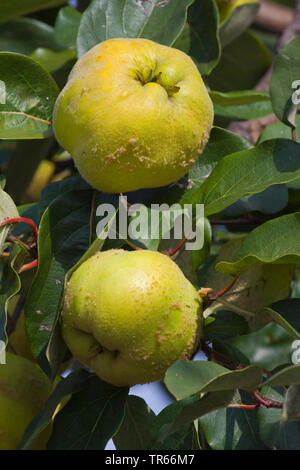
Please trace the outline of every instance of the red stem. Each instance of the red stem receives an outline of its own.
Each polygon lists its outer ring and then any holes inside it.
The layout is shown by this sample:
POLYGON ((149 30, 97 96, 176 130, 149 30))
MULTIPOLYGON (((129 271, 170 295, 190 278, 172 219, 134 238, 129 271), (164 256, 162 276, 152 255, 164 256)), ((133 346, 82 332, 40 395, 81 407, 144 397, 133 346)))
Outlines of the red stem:
POLYGON ((29 225, 31 227, 33 236, 36 238, 37 238, 38 234, 38 230, 36 225, 34 221, 32 219, 21 217, 17 217, 13 218, 10 218, 0 223, 0 227, 3 226, 16 223, 25 223, 29 225))
POLYGON ((184 245, 186 243, 187 239, 185 236, 179 243, 179 244, 175 246, 175 247, 171 249, 164 253, 167 255, 171 257, 172 256, 178 252, 184 245))
POLYGON ((20 268, 19 273, 32 269, 38 266, 38 261, 37 259, 29 263, 24 265, 20 268))
POLYGON ((253 410, 257 409, 260 405, 258 403, 253 405, 239 404, 231 404, 226 407, 228 408, 237 408, 249 410, 253 410))
POLYGON ((237 280, 238 278, 238 276, 236 276, 226 287, 221 290, 217 292, 217 297, 223 296, 226 293, 231 289, 237 280))
POLYGON ((258 404, 261 405, 265 406, 267 408, 282 408, 283 406, 284 405, 280 402, 270 399, 269 399, 261 394, 260 392, 256 391, 252 393, 252 395, 253 397, 258 404))
POLYGON ((292 128, 292 140, 295 142, 297 142, 296 128, 292 128))

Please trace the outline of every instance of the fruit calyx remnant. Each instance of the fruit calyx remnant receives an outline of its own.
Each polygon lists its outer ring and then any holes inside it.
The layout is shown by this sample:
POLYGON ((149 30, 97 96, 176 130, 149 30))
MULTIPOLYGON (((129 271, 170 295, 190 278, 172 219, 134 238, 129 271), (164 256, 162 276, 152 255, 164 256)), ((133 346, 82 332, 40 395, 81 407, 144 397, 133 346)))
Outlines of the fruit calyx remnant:
POLYGON ((157 70, 146 67, 145 69, 135 71, 135 79, 140 82, 144 86, 150 83, 156 83, 162 86, 166 91, 169 97, 172 96, 178 92, 179 92, 180 88, 179 86, 165 83, 162 76, 162 71, 157 72, 157 70))

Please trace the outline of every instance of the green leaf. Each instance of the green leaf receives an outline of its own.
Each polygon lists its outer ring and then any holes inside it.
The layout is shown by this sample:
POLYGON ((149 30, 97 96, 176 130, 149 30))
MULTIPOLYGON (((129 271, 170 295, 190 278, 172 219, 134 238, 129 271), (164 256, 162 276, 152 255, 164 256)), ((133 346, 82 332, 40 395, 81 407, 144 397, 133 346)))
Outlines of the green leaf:
POLYGON ((210 342, 217 340, 220 341, 225 341, 230 339, 235 338, 240 335, 247 334, 248 330, 248 326, 246 321, 242 316, 232 312, 223 310, 219 310, 213 314, 208 317, 205 322, 204 333, 204 339, 210 342))
POLYGON ((287 185, 283 184, 277 184, 269 187, 263 191, 259 193, 250 195, 244 197, 227 208, 223 210, 225 217, 235 217, 249 212, 258 211, 264 214, 274 214, 283 210, 287 205, 289 201, 289 194, 288 190, 287 185))
MULTIPOLYGON (((280 433, 282 411, 281 409, 273 408, 268 409, 263 406, 260 406, 257 412, 257 416, 259 428, 259 432, 260 436, 263 441, 268 447, 272 449, 278 446, 280 433)), ((283 388, 276 389, 268 386, 261 387, 261 392, 264 396, 268 398, 279 402, 283 402, 283 397, 285 392, 283 388)))
POLYGON ((300 422, 296 421, 290 422, 290 421, 283 424, 280 429, 280 438, 278 448, 278 450, 289 450, 291 451, 300 450, 300 422))
POLYGON ((90 191, 68 192, 68 197, 62 196, 56 199, 43 214, 40 224, 38 241, 39 261, 38 268, 26 301, 25 308, 26 325, 33 355, 37 358, 46 347, 48 343, 59 313, 63 294, 65 276, 68 271, 79 259, 88 248, 89 238, 89 217, 92 195, 90 191))
POLYGON ((292 127, 297 126, 295 121, 299 99, 296 93, 297 88, 300 86, 299 76, 300 60, 300 35, 299 35, 280 51, 275 62, 272 76, 270 84, 270 94, 274 111, 277 117, 284 123, 292 127))
POLYGON ((82 15, 79 11, 74 8, 68 6, 61 9, 60 10, 56 19, 55 26, 55 38, 57 42, 61 45, 65 47, 76 47, 77 36, 82 15))
POLYGON ((252 149, 242 151, 231 154, 221 159, 217 166, 198 190, 193 192, 193 198, 190 198, 191 202, 196 203, 202 202, 205 206, 205 215, 207 216, 220 212, 230 205, 247 195, 261 192, 270 186, 294 180, 300 177, 300 144, 284 139, 275 139, 264 142, 252 149), (286 157, 287 153, 289 156, 288 160, 286 157))
POLYGON ((68 395, 78 392, 90 381, 90 375, 86 370, 80 369, 71 373, 67 377, 60 380, 52 393, 46 402, 42 410, 41 410, 27 427, 21 441, 18 446, 18 450, 26 450, 30 448, 36 439, 45 428, 49 425, 58 406, 67 399, 68 395))
POLYGON ((269 221, 253 230, 244 240, 240 248, 237 253, 235 262, 228 262, 222 261, 216 265, 216 270, 232 275, 236 275, 251 266, 258 265, 263 263, 274 264, 298 264, 300 260, 300 241, 299 237, 300 223, 300 213, 292 213, 269 221))
POLYGON ((69 401, 55 418, 52 434, 48 443, 48 450, 100 450, 104 449, 109 439, 116 434, 124 418, 125 410, 125 405, 128 392, 128 388, 115 387, 104 382, 94 376, 89 379, 89 383, 82 391, 75 393, 69 401))
POLYGON ((0 22, 3 23, 13 18, 40 10, 51 8, 67 3, 67 0, 1 0, 0 11, 0 22))
POLYGON ((51 132, 51 123, 53 107, 59 91, 58 87, 50 75, 38 64, 33 60, 21 54, 13 53, 0 52, 0 79, 5 89, 5 102, 0 105, 0 139, 40 139, 49 136, 51 132))
POLYGON ((146 38, 165 45, 171 46, 180 34, 184 26, 186 20, 187 8, 194 0, 170 0, 166 3, 159 0, 154 0, 150 2, 140 2, 129 0, 93 0, 89 7, 84 12, 81 19, 77 41, 78 56, 80 57, 97 44, 107 39, 114 38, 146 38))
POLYGON ((180 450, 185 448, 184 444, 186 437, 190 430, 192 422, 189 422, 181 427, 174 433, 170 437, 165 437, 173 422, 181 411, 188 405, 198 401, 197 397, 189 397, 189 398, 173 403, 165 408, 154 418, 151 429, 150 428, 151 442, 149 448, 154 450, 163 449, 176 449, 180 450))
POLYGON ((276 368, 291 362, 292 348, 292 344, 295 339, 279 326, 273 323, 271 323, 256 332, 240 336, 236 338, 233 344, 248 360, 252 364, 256 364, 271 371, 276 368))
POLYGON ((264 382, 264 386, 270 386, 275 387, 279 386, 292 385, 290 384, 300 385, 300 365, 292 365, 281 370, 275 374, 273 375, 264 382))
POLYGON ((282 421, 285 422, 289 421, 300 420, 300 387, 299 383, 298 385, 290 385, 286 393, 284 402, 283 407, 282 421))
POLYGON ((31 58, 40 64, 43 68, 49 72, 52 72, 59 69, 65 65, 70 61, 76 59, 76 54, 75 49, 69 49, 64 51, 56 52, 49 49, 43 48, 37 48, 30 56, 31 58))
MULTIPOLYGON (((212 450, 260 450, 265 448, 259 437, 259 432, 256 414, 253 410, 240 409, 236 408, 224 408, 205 415, 199 419, 199 425, 209 445, 212 450)), ((246 403, 243 399, 245 394, 238 394, 240 403, 246 403)))
POLYGON ((300 340, 300 318, 299 314, 300 308, 300 299, 293 299, 289 298, 278 302, 265 309, 269 313, 272 320, 283 328, 291 335, 300 340))
POLYGON ((117 433, 113 438, 113 440, 117 450, 146 450, 151 438, 150 433, 150 429, 155 416, 153 412, 142 398, 130 394, 127 398, 125 406, 125 417, 117 433))
POLYGON ((35 49, 40 47, 47 48, 57 51, 62 50, 55 41, 54 36, 54 28, 47 24, 32 18, 20 18, 2 25, 0 33, 0 51, 28 54, 32 53, 35 49))
POLYGON ((196 0, 189 8, 187 22, 181 34, 172 46, 181 50, 192 57, 199 69, 200 73, 205 75, 209 74, 218 63, 220 56, 220 46, 218 32, 218 11, 215 2, 211 0, 196 0))
POLYGON ((230 390, 224 390, 222 391, 206 393, 203 398, 199 399, 196 397, 192 397, 186 398, 168 406, 155 418, 153 427, 156 431, 158 440, 164 440, 202 416, 212 411, 228 406, 234 398, 234 391, 230 390))
POLYGON ((181 399, 197 393, 214 392, 239 389, 255 390, 261 381, 262 373, 262 368, 255 366, 251 366, 241 370, 231 371, 217 364, 207 361, 186 361, 178 360, 167 371, 165 377, 165 383, 168 389, 177 399, 181 399))
MULTIPOLYGON (((270 124, 264 128, 259 138, 258 143, 262 143, 263 141, 278 138, 278 137, 283 138, 290 139, 291 137, 291 130, 290 126, 288 126, 279 121, 271 124, 270 124)), ((296 118, 297 130, 297 140, 300 144, 300 116, 299 114, 296 118)))
MULTIPOLYGON (((259 264, 246 268, 240 273, 233 286, 220 298, 211 303, 208 310, 210 313, 225 308, 235 310, 242 316, 244 311, 245 317, 249 320, 246 312, 254 313, 260 313, 263 309, 271 304, 287 297, 290 291, 290 286, 294 272, 294 265, 286 264, 281 265, 265 264, 259 264)), ((232 276, 227 273, 216 271, 216 267, 223 263, 231 263, 236 259, 244 238, 238 238, 227 241, 220 249, 218 256, 208 269, 205 282, 205 286, 214 289, 217 293, 232 282, 232 276)), ((263 321, 267 315, 269 321, 269 317, 264 310, 263 321)), ((259 314, 259 319, 263 316, 259 314)))
POLYGON ((273 113, 272 106, 270 100, 269 94, 266 92, 251 90, 228 92, 227 93, 215 91, 210 91, 209 93, 214 105, 214 110, 216 115, 233 119, 249 120, 262 118, 273 113))
POLYGON ((24 261, 27 255, 27 251, 22 247, 18 244, 15 243, 11 251, 10 255, 6 261, 4 267, 1 266, 0 288, 0 340, 6 343, 6 326, 8 305, 11 298, 18 293, 21 287, 21 283, 20 278, 18 273, 19 269, 24 263, 24 261))
MULTIPOLYGON (((74 267, 89 248, 90 230, 90 214, 93 197, 93 190, 75 190, 64 193, 53 201, 43 214, 40 224, 38 241, 39 263, 37 272, 30 289, 25 306, 26 325, 32 352, 46 372, 49 373, 44 362, 44 357, 50 339, 55 331, 57 320, 61 307, 65 278, 70 269, 74 267)), ((98 198, 95 203, 97 205, 107 200, 107 196, 98 193, 98 198)), ((95 243, 97 248, 102 241, 97 239, 95 243)), ((95 245, 92 245, 91 250, 95 250, 95 245)), ((114 201, 111 196, 110 201, 114 201)))
POLYGON ((256 15, 259 8, 259 3, 245 3, 245 4, 237 6, 229 17, 225 18, 225 19, 220 26, 220 37, 223 47, 230 43, 232 41, 240 36, 252 23, 256 15))
MULTIPOLYGON (((188 181, 191 181, 191 184, 187 185, 185 189, 181 191, 180 196, 175 197, 171 200, 174 202, 184 204, 192 203, 197 200, 200 187, 224 156, 243 150, 251 148, 251 144, 245 139, 227 130, 217 127, 213 127, 209 140, 203 152, 187 175, 188 181)), ((168 194, 171 195, 174 189, 178 191, 176 187, 168 190, 168 194)))
POLYGON ((217 66, 208 77, 208 81, 209 85, 212 90, 224 91, 249 90, 255 87, 259 80, 269 68, 272 63, 272 56, 267 48, 252 31, 248 30, 229 44, 223 49, 221 58, 217 66))
MULTIPOLYGON (((5 185, 5 181, 3 181, 3 185, 0 189, 0 223, 10 218, 19 217, 19 214, 16 206, 10 195, 6 193, 3 189, 5 185)), ((8 235, 12 231, 13 227, 12 225, 5 225, 0 228, 0 254, 2 253, 3 247, 8 235)))

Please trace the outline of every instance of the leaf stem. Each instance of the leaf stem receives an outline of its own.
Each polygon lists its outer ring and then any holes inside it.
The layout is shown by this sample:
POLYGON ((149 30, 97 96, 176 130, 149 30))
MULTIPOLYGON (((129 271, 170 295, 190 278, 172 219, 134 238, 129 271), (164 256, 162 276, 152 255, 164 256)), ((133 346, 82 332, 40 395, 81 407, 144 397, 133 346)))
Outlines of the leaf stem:
POLYGON ((28 224, 31 228, 32 232, 32 234, 36 239, 38 235, 38 230, 36 225, 34 221, 32 219, 21 217, 16 217, 14 218, 10 218, 0 223, 0 227, 3 226, 18 223, 24 223, 28 224))

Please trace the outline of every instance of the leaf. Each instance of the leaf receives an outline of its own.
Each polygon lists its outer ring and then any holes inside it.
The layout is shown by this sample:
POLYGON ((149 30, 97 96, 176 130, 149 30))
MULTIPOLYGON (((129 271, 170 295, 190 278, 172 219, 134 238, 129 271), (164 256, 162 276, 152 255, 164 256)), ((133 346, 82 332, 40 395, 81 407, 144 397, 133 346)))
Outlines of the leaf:
POLYGON ((288 44, 282 49, 280 51, 275 62, 270 84, 270 94, 274 111, 277 117, 284 123, 292 127, 296 126, 295 117, 296 119, 297 106, 299 99, 297 96, 296 91, 300 84, 299 78, 300 56, 299 50, 300 48, 300 36, 298 35, 295 39, 288 44))
POLYGON ((55 52, 49 49, 43 48, 38 48, 29 56, 42 66, 46 71, 51 72, 59 69, 72 60, 76 60, 76 54, 75 50, 68 50, 57 52, 55 52))
POLYGON ((256 15, 259 8, 259 3, 250 3, 245 2, 244 4, 236 6, 232 13, 221 23, 220 28, 220 37, 223 47, 230 43, 232 41, 240 36, 252 23, 256 15))
POLYGON ((264 142, 256 147, 251 149, 238 152, 223 157, 216 167, 199 189, 193 193, 192 203, 205 203, 205 215, 208 216, 219 212, 243 197, 252 194, 261 192, 270 186, 294 180, 300 177, 300 144, 284 139, 275 139, 264 142), (288 153, 289 159, 285 158, 288 153))
POLYGON ((300 340, 300 317, 299 313, 300 309, 300 299, 286 299, 276 303, 265 309, 269 313, 272 320, 283 328, 291 335, 300 340))
POLYGON ((296 420, 300 420, 300 385, 291 385, 288 389, 286 393, 283 407, 282 422, 292 421, 296 420))
POLYGON ((224 92, 240 90, 249 90, 255 87, 260 78, 266 73, 272 63, 272 56, 267 48, 253 32, 248 30, 233 41, 223 49, 220 61, 216 67, 208 77, 208 82, 210 89, 224 92))
POLYGON ((248 360, 251 364, 255 364, 265 368, 271 371, 276 368, 291 362, 292 346, 294 339, 285 331, 279 326, 273 323, 271 323, 255 332, 237 337, 233 344, 248 360))
MULTIPOLYGON (((55 327, 61 307, 64 288, 65 277, 70 269, 72 269, 89 248, 90 230, 90 214, 93 195, 93 190, 75 190, 67 192, 56 198, 45 211, 40 222, 38 242, 39 258, 39 263, 37 272, 30 289, 25 306, 26 325, 32 352, 46 372, 45 365, 43 361, 46 349, 55 327)), ((107 196, 100 194, 94 203, 97 205, 107 200, 107 196)), ((95 240, 96 245, 103 241, 95 240)))
POLYGON ((40 10, 51 8, 67 3, 67 0, 1 0, 0 13, 0 22, 3 23, 13 18, 40 10))
POLYGON ((256 194, 250 195, 244 197, 227 208, 223 210, 225 216, 233 217, 244 214, 249 212, 258 211, 264 214, 274 214, 278 212, 283 210, 287 205, 289 201, 289 193, 287 185, 281 184, 269 186, 266 190, 256 194))
MULTIPOLYGON (((10 218, 19 217, 19 213, 15 204, 11 197, 3 190, 5 183, 4 181, 3 187, 0 188, 0 223, 10 218)), ((0 254, 2 253, 4 244, 10 232, 12 231, 13 227, 12 225, 5 225, 0 228, 0 254)))
POLYGON ((193 397, 186 398, 168 406, 158 415, 154 421, 154 429, 160 429, 157 433, 157 440, 164 440, 181 429, 194 421, 200 417, 212 411, 228 406, 232 401, 234 397, 234 391, 230 390, 224 390, 226 391, 211 392, 206 394, 200 399, 193 397))
POLYGON ((18 293, 21 287, 21 283, 18 272, 19 268, 22 266, 27 255, 26 250, 18 244, 14 244, 13 248, 4 266, 1 270, 0 287, 0 340, 7 344, 6 330, 7 312, 9 302, 12 297, 18 293))
POLYGON ((188 183, 184 188, 180 190, 180 195, 177 195, 178 191, 178 187, 173 187, 168 190, 168 196, 172 198, 172 203, 188 204, 196 201, 197 199, 200 187, 224 156, 232 153, 251 148, 251 144, 245 139, 227 130, 217 127, 213 127, 209 140, 203 152, 187 175, 188 183))
POLYGON ((91 191, 76 191, 68 193, 68 199, 63 196, 56 199, 43 214, 40 224, 38 241, 39 263, 37 271, 28 295, 25 307, 26 326, 32 351, 35 357, 39 356, 48 344, 61 305, 65 276, 67 272, 79 259, 88 247, 89 235, 89 214, 91 202, 91 191))
POLYGON ((300 223, 300 213, 294 213, 285 215, 269 221, 254 229, 244 240, 236 255, 235 262, 228 262, 222 261, 216 265, 216 270, 229 274, 235 275, 252 266, 264 263, 281 264, 297 264, 300 260, 300 241, 299 237, 300 223))
POLYGON ((171 0, 167 1, 153 0, 150 2, 142 0, 93 0, 89 7, 84 12, 81 19, 77 41, 78 56, 80 57, 97 44, 105 40, 112 38, 144 38, 149 39, 164 45, 171 46, 180 34, 186 20, 187 8, 194 0, 171 0))
MULTIPOLYGON (((290 139, 291 137, 291 128, 283 123, 278 121, 270 124, 264 128, 259 138, 258 143, 262 143, 263 141, 273 139, 278 137, 283 138, 290 139)), ((296 118, 297 130, 297 140, 300 144, 300 116, 299 114, 296 118)))
POLYGON ((290 422, 290 421, 283 424, 280 429, 280 439, 279 441, 278 450, 289 450, 291 451, 300 450, 300 422, 298 421, 290 422))
POLYGON ((204 333, 204 339, 210 342, 217 340, 220 341, 224 341, 229 340, 235 338, 240 335, 247 334, 248 330, 248 326, 246 321, 242 316, 235 313, 229 311, 219 310, 208 317, 205 322, 204 333))
MULTIPOLYGON (((240 409, 236 408, 224 408, 205 415, 199 419, 199 425, 209 445, 212 450, 260 450, 266 448, 259 438, 259 431, 256 414, 253 410, 240 409)), ((246 403, 243 399, 245 394, 241 393, 241 396, 238 392, 240 403, 246 403)))
POLYGON ((214 126, 211 131, 210 137, 205 147, 203 152, 192 168, 189 173, 189 177, 194 180, 201 178, 204 180, 208 177, 209 173, 215 168, 221 159, 227 155, 240 151, 252 148, 252 146, 249 141, 238 135, 230 131, 220 127, 214 126))
POLYGON ((293 384, 296 385, 300 385, 300 365, 293 365, 285 368, 273 375, 264 382, 264 386, 271 386, 273 387, 289 385, 293 384))
MULTIPOLYGON (((210 304, 210 313, 224 308, 228 309, 236 307, 239 314, 243 315, 242 310, 249 311, 253 313, 260 313, 263 309, 271 304, 287 297, 290 291, 290 286, 294 272, 294 264, 275 265, 271 264, 257 264, 245 268, 239 275, 234 284, 221 298, 216 300, 210 304)), ((229 264, 235 260, 244 242, 244 238, 238 238, 229 241, 222 245, 217 257, 208 270, 206 275, 205 286, 212 288, 218 293, 232 282, 232 276, 227 273, 216 271, 216 268, 223 263, 229 264)))
POLYGON ((113 440, 117 450, 146 450, 151 439, 150 432, 150 428, 155 417, 155 415, 142 398, 132 395, 128 395, 125 407, 125 417, 117 433, 113 438, 113 440))
MULTIPOLYGON (((263 441, 269 448, 273 449, 278 446, 279 441, 280 433, 282 410, 275 408, 268 409, 262 406, 257 410, 257 416, 259 428, 259 432, 260 436, 263 441)), ((265 386, 261 388, 261 393, 266 397, 279 402, 283 402, 283 397, 285 392, 283 388, 274 388, 265 386)))
POLYGON ((209 93, 214 105, 214 110, 216 115, 233 119, 248 120, 257 119, 273 114, 272 106, 270 100, 269 94, 265 92, 253 90, 246 90, 244 91, 226 92, 210 91, 209 93))
POLYGON ((0 51, 11 52, 25 54, 29 54, 39 47, 52 49, 54 51, 58 51, 62 49, 59 46, 55 41, 54 36, 54 29, 46 23, 32 18, 19 18, 2 25, 1 24, 0 39, 0 51))
POLYGON ((52 393, 46 402, 43 408, 36 416, 27 427, 21 441, 18 446, 18 450, 25 450, 29 449, 39 435, 49 424, 53 418, 53 416, 56 411, 58 406, 65 400, 68 395, 78 392, 87 384, 90 379, 90 375, 86 370, 80 369, 71 373, 67 377, 60 380, 52 393))
POLYGON ((181 50, 192 57, 199 69, 200 73, 205 75, 209 74, 218 63, 220 56, 220 47, 218 31, 218 12, 215 2, 210 0, 196 0, 189 8, 187 22, 181 34, 172 46, 181 50))
POLYGON ((53 107, 59 91, 57 85, 49 74, 38 64, 33 60, 21 54, 0 52, 0 79, 5 87, 5 103, 0 105, 0 139, 40 139, 49 136, 51 132, 51 123, 53 107))
POLYGON ((70 48, 76 47, 77 37, 79 29, 80 22, 82 16, 80 12, 74 8, 68 6, 61 9, 58 14, 55 23, 55 38, 59 45, 70 48))
POLYGON ((104 449, 108 441, 118 430, 124 418, 125 410, 125 404, 128 392, 128 388, 115 387, 102 381, 97 377, 94 376, 89 379, 89 382, 83 390, 74 394, 55 419, 52 434, 48 443, 48 450, 99 450, 104 449))
POLYGON ((165 383, 168 389, 178 400, 196 394, 208 392, 216 392, 224 390, 233 390, 241 388, 247 390, 255 390, 261 381, 262 371, 261 367, 252 366, 235 371, 231 371, 217 364, 206 361, 188 361, 178 360, 167 371, 165 377, 165 383))

